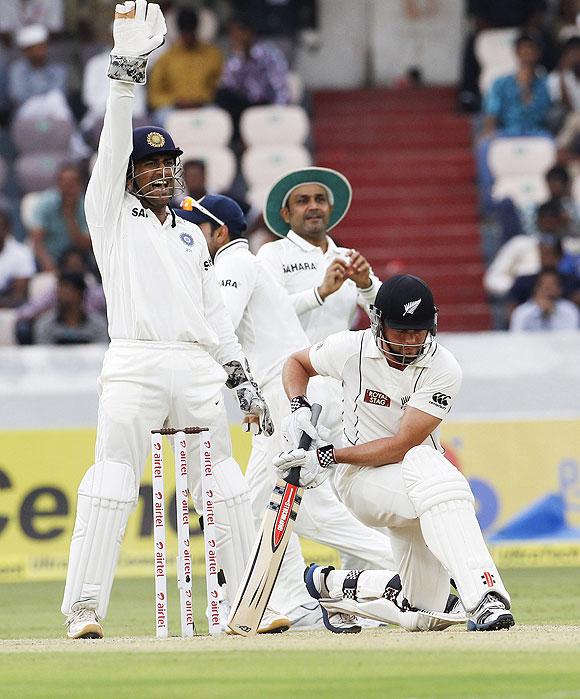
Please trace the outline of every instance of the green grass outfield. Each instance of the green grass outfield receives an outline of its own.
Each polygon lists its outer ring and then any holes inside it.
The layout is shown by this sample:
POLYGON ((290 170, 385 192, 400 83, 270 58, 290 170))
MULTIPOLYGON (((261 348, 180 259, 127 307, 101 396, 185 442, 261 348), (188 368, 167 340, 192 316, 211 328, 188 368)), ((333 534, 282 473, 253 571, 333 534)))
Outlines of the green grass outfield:
MULTIPOLYGON (((356 636, 339 636, 324 632, 299 632, 248 639, 233 637, 155 640, 153 625, 153 580, 118 580, 115 585, 104 641, 66 641, 59 611, 62 583, 25 583, 0 585, 0 679, 0 698, 19 697, 185 697, 250 699, 298 697, 371 699, 376 697, 411 698, 441 697, 580 698, 580 571, 571 568, 539 569, 506 570, 503 576, 511 592, 517 626, 512 630, 493 633, 470 633, 460 630, 412 635, 392 627, 363 632, 356 636)), ((201 621, 203 605, 203 580, 197 580, 196 613, 201 621)), ((178 628, 176 593, 170 600, 170 621, 175 633, 178 628)))

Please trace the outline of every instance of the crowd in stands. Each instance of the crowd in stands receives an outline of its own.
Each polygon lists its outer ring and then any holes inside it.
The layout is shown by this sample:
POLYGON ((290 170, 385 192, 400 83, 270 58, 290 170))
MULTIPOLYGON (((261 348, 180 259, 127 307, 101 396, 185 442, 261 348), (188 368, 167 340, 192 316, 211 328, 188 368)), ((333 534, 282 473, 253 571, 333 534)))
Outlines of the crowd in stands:
POLYGON ((459 98, 459 110, 474 113, 475 137, 474 152, 476 160, 485 251, 489 259, 484 284, 494 311, 496 329, 527 330, 580 329, 580 8, 576 1, 549 2, 545 0, 471 0, 467 3, 472 25, 464 50, 459 98))
MULTIPOLYGON (((8 326, 0 317, 0 344, 67 344, 105 341, 107 336, 105 303, 84 214, 84 193, 99 140, 109 87, 107 71, 111 46, 112 3, 107 0, 0 0, 0 257, 0 314, 11 308, 8 326)), ((164 46, 149 58, 147 86, 137 86, 134 125, 154 124, 172 129, 177 117, 188 118, 200 128, 202 109, 215 109, 206 122, 225 124, 224 131, 214 142, 208 130, 196 132, 190 143, 182 144, 186 191, 173 202, 178 207, 186 194, 199 198, 209 192, 224 191, 238 200, 249 219, 249 230, 262 229, 260 191, 247 201, 248 184, 241 172, 241 160, 251 150, 240 133, 243 112, 252 107, 292 105, 308 118, 301 80, 291 69, 300 32, 312 31, 316 20, 316 0, 224 0, 208 3, 198 0, 159 0, 169 28, 164 46)), ((278 169, 289 169, 281 157, 278 169)))
MULTIPOLYGON (((577 0, 465 0, 471 26, 463 52, 458 109, 473 114, 484 248, 489 265, 483 282, 493 308, 496 329, 580 328, 580 29, 577 0)), ((14 309, 13 323, 7 327, 0 316, 0 343, 66 343, 101 340, 106 310, 84 216, 83 196, 101 130, 108 90, 107 66, 111 42, 111 1, 97 0, 0 0, 0 237, 0 309, 14 309)), ((259 215, 268 185, 287 170, 311 164, 307 100, 293 67, 297 42, 316 27, 316 0, 220 0, 209 4, 198 0, 160 0, 169 27, 165 45, 150 58, 148 85, 136 88, 135 126, 151 123, 167 127, 184 149, 185 194, 198 198, 207 193, 224 192, 237 199, 248 217, 254 248, 268 238, 259 215), (259 110, 285 108, 273 117, 259 110)))

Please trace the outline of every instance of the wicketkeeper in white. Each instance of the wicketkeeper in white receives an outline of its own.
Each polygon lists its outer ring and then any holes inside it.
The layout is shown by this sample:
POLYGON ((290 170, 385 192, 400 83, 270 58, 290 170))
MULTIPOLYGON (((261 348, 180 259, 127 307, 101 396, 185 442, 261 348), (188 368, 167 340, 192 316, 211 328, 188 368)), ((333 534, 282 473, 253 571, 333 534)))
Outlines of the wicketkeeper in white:
MULTIPOLYGON (((177 214, 200 226, 206 238, 224 300, 244 352, 249 361, 254 376, 270 409, 275 432, 273 437, 255 436, 246 474, 257 524, 261 523, 275 480, 272 458, 286 447, 280 427, 291 410, 282 385, 281 376, 283 363, 290 354, 309 345, 288 295, 275 280, 267 267, 249 251, 245 236, 246 222, 242 210, 235 201, 223 195, 207 195, 197 202, 187 197, 177 214)), ((271 600, 272 606, 287 615, 297 628, 308 626, 321 619, 318 605, 314 607, 303 581, 304 562, 296 534, 330 546, 351 557, 363 556, 377 568, 392 568, 391 546, 386 536, 360 523, 338 499, 327 481, 304 498, 289 547, 271 600)))
MULTIPOLYGON (((117 5, 113 30, 115 43, 109 63, 110 93, 96 161, 86 196, 86 214, 95 255, 103 279, 111 340, 99 381, 99 405, 95 461, 81 481, 62 610, 67 617, 67 633, 70 638, 100 638, 104 634, 99 620, 106 615, 117 560, 129 514, 136 505, 142 470, 148 454, 151 429, 162 427, 208 426, 212 429, 214 469, 219 491, 216 497, 216 522, 218 530, 218 558, 233 596, 236 590, 255 536, 248 490, 238 465, 231 456, 228 424, 221 394, 223 383, 236 392, 246 427, 272 433, 268 409, 247 368, 247 364, 222 301, 205 240, 198 227, 179 218, 167 206, 180 184, 180 150, 166 131, 152 126, 131 130, 135 84, 144 83, 147 55, 163 43, 166 27, 159 5, 138 0, 117 5)), ((196 442, 190 439, 189 485, 196 508, 201 513, 200 478, 196 442)))
MULTIPOLYGON (((310 167, 288 173, 271 187, 264 209, 264 219, 267 225, 281 240, 263 245, 257 253, 259 260, 267 265, 276 279, 287 290, 310 344, 315 344, 333 333, 351 328, 360 307, 366 311, 375 298, 380 282, 372 273, 369 263, 358 251, 338 246, 328 234, 343 220, 351 204, 352 192, 349 182, 341 173, 331 169, 319 167, 310 167)), ((327 376, 313 379, 309 388, 309 398, 324 407, 318 424, 330 430, 330 441, 337 442, 342 432, 341 413, 340 409, 342 398, 340 383, 327 376)), ((350 566, 376 567, 376 556, 368 556, 368 547, 364 547, 357 556, 341 555, 343 565, 350 566)), ((294 436, 297 447, 299 429, 294 436)), ((308 423, 300 426, 309 430, 308 423)))
POLYGON ((305 578, 310 594, 320 601, 327 628, 337 632, 361 630, 357 618, 370 618, 398 624, 412 630, 442 628, 450 623, 466 620, 456 600, 449 604, 449 578, 453 579, 467 617, 467 630, 492 630, 508 628, 514 624, 508 593, 484 541, 475 513, 473 495, 466 479, 443 455, 437 429, 451 408, 461 385, 461 370, 451 353, 435 341, 437 311, 430 288, 421 280, 410 275, 397 275, 382 284, 373 307, 372 330, 337 333, 289 358, 284 366, 284 387, 292 401, 305 394, 310 378, 316 375, 331 376, 342 382, 344 395, 344 446, 320 445, 313 452, 295 449, 278 456, 274 462, 283 478, 291 467, 301 466, 301 485, 315 488, 334 468, 336 488, 341 498, 358 519, 370 526, 389 528, 399 579, 381 571, 336 570, 314 564, 306 570, 305 578))

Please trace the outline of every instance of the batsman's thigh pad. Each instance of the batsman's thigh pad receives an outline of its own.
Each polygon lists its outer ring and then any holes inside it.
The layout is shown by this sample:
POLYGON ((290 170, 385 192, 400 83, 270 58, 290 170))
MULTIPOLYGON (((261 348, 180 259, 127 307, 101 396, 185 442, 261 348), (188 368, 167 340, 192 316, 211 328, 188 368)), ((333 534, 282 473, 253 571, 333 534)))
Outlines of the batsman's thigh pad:
POLYGON ((465 477, 446 459, 437 451, 425 445, 421 445, 409 450, 402 462, 403 476, 408 489, 409 496, 419 516, 421 529, 425 542, 435 557, 439 560, 456 582, 462 603, 467 610, 474 609, 485 594, 494 589, 509 602, 509 597, 485 543, 475 514, 473 494, 465 477))
POLYGON ((82 601, 95 610, 100 617, 105 617, 107 609, 117 561, 128 518, 136 503, 138 494, 135 472, 131 466, 123 462, 101 461, 90 467, 81 481, 78 489, 77 512, 71 543, 68 568, 62 608, 63 614, 69 614, 74 603, 82 601))
POLYGON ((214 500, 217 537, 217 548, 218 564, 225 572, 227 595, 231 603, 242 579, 246 564, 251 552, 256 535, 248 488, 239 466, 232 457, 214 464, 213 470, 217 489, 214 500))

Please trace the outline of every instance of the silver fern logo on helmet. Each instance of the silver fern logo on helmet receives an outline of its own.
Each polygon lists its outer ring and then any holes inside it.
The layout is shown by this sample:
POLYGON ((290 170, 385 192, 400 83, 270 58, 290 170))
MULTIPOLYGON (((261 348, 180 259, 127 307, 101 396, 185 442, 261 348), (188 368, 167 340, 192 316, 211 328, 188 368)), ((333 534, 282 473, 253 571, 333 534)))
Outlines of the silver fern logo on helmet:
POLYGON ((419 300, 409 302, 405 304, 404 305, 404 310, 403 317, 408 314, 411 315, 413 314, 420 304, 422 299, 417 299, 419 300))

